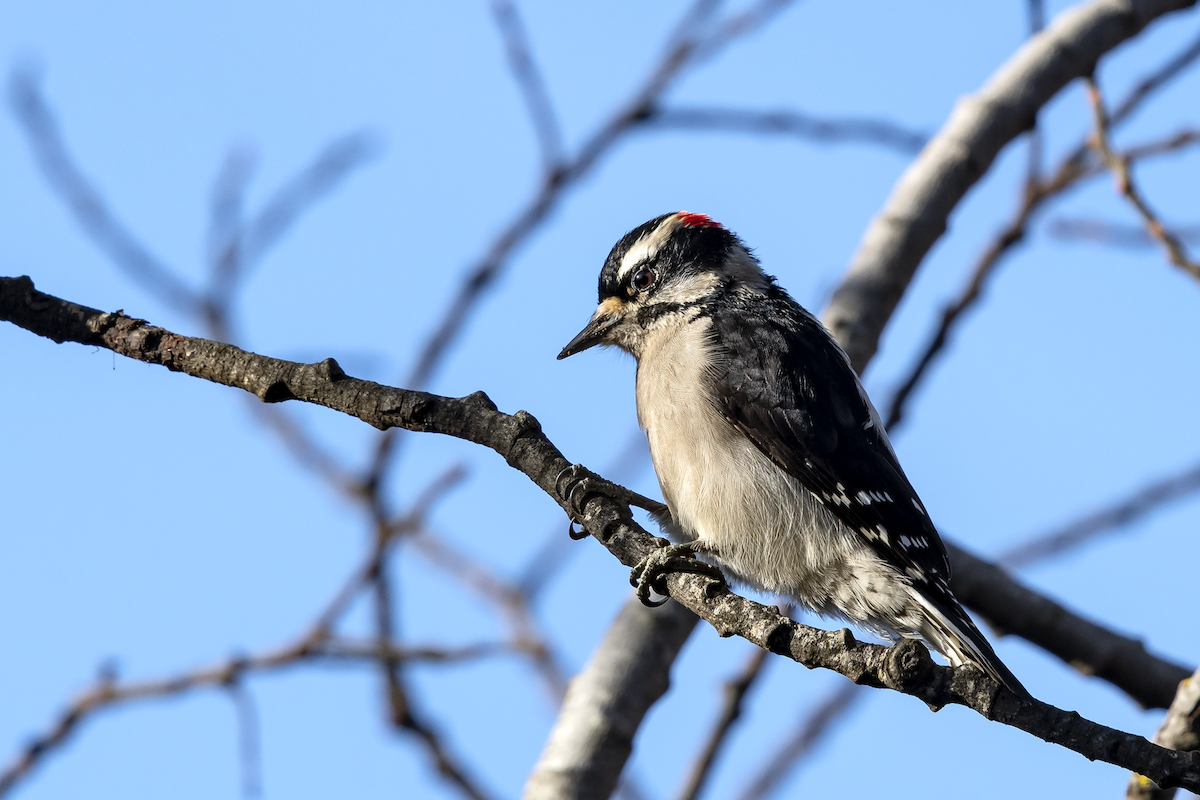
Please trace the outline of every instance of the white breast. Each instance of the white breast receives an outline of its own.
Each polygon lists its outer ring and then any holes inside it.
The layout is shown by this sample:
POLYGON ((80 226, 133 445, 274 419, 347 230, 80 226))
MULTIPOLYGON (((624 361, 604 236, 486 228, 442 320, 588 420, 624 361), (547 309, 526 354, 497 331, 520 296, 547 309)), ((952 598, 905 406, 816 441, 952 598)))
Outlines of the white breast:
MULTIPOLYGON (((873 616, 867 609, 850 609, 860 603, 863 595, 891 578, 879 571, 879 559, 792 477, 779 468, 722 416, 712 398, 714 364, 709 336, 709 320, 677 318, 655 329, 644 339, 637 374, 638 421, 646 431, 661 490, 684 541, 697 541, 699 551, 710 553, 734 579, 766 591, 794 596, 819 612, 862 618, 873 616)), ((875 598, 890 606, 892 598, 875 598)))

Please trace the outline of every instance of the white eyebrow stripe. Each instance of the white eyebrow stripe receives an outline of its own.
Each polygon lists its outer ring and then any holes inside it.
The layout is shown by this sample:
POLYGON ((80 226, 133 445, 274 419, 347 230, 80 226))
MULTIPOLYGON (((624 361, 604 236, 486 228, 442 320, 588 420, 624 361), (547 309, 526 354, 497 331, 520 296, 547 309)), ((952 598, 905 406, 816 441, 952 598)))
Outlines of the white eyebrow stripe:
POLYGON ((670 236, 671 232, 681 223, 677 215, 672 215, 665 220, 654 230, 642 236, 626 253, 622 259, 621 265, 617 272, 617 278, 619 282, 623 280, 627 274, 639 264, 654 256, 670 236))

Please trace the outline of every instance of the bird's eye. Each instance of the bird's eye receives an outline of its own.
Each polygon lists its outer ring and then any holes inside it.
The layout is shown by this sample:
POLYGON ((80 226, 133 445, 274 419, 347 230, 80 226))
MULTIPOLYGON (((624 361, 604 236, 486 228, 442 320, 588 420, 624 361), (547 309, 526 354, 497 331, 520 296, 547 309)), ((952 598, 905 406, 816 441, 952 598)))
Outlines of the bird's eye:
POLYGON ((655 284, 657 276, 654 271, 650 269, 642 269, 633 276, 632 285, 637 291, 645 291, 655 284))

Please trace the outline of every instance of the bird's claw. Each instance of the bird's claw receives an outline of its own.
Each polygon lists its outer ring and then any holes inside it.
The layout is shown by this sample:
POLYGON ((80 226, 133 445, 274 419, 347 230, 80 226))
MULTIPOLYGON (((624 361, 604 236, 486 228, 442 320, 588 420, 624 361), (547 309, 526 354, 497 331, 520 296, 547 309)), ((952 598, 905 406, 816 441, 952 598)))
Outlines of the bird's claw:
POLYGON ((607 481, 579 464, 573 464, 559 472, 555 480, 555 487, 568 506, 569 523, 568 534, 573 539, 585 538, 588 534, 581 529, 576 531, 573 525, 578 524, 582 527, 583 507, 593 494, 602 494, 627 505, 642 508, 658 518, 669 514, 667 506, 617 484, 607 481))
POLYGON ((589 535, 583 526, 582 507, 590 495, 588 490, 594 475, 580 464, 573 464, 559 472, 555 480, 555 488, 566 503, 568 516, 568 535, 573 541, 585 538, 589 535), (582 495, 577 499, 576 494, 582 490, 582 495), (564 475, 567 479, 564 485, 564 475), (578 524, 579 528, 574 527, 578 524))
POLYGON ((719 568, 697 558, 693 544, 677 544, 662 547, 653 551, 643 559, 631 570, 630 582, 636 589, 637 598, 646 606, 655 607, 664 604, 668 598, 664 596, 662 600, 656 601, 650 598, 651 589, 666 596, 666 587, 660 580, 669 572, 683 572, 704 575, 724 585, 724 577, 719 568))

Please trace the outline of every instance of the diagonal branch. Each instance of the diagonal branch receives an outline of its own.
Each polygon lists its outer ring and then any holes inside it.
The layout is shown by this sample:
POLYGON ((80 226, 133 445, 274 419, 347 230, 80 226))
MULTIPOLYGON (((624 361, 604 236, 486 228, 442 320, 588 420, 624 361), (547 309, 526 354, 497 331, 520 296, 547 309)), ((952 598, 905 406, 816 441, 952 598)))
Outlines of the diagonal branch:
POLYGON ((544 79, 533 59, 532 49, 527 32, 515 5, 511 0, 492 0, 491 9, 504 41, 509 65, 527 107, 539 144, 544 172, 548 175, 560 168, 564 150, 561 131, 544 79))
MULTIPOLYGON (((1080 181, 1100 174, 1101 168, 1085 139, 1069 152, 1052 175, 1047 177, 1040 173, 1041 147, 1037 126, 1031 129, 1029 165, 1020 203, 1012 218, 986 248, 977 263, 970 279, 958 298, 944 307, 937 329, 892 399, 886 418, 886 428, 893 429, 902 421, 907 402, 916 388, 927 375, 929 368, 944 348, 967 311, 979 301, 985 286, 1005 256, 1026 237, 1030 223, 1048 201, 1061 195, 1080 181)), ((1145 78, 1125 97, 1111 117, 1110 126, 1116 127, 1129 118, 1147 100, 1200 56, 1200 37, 1193 43, 1145 78)), ((1196 130, 1185 130, 1172 137, 1131 148, 1123 154, 1126 159, 1134 161, 1188 147, 1197 140, 1196 130)), ((1031 2, 1031 24, 1036 27, 1042 11, 1038 2, 1031 2)))
POLYGON ((723 703, 717 719, 703 745, 685 785, 678 795, 678 800, 696 800, 700 795, 736 721, 740 718, 745 698, 761 676, 767 661, 768 651, 755 648, 739 672, 724 683, 723 691, 723 703))
MULTIPOLYGON (((1046 231, 1051 237, 1064 241, 1091 241, 1104 245, 1129 248, 1139 248, 1157 244, 1144 227, 1111 222, 1095 219, 1058 217, 1049 221, 1046 231)), ((1182 226, 1173 226, 1173 231, 1182 243, 1200 244, 1200 224, 1182 226)))
POLYGON ((9 89, 10 101, 16 117, 23 127, 37 161, 52 186, 67 203, 84 229, 119 268, 144 285, 176 310, 190 313, 200 304, 200 295, 184 283, 173 271, 141 245, 137 238, 116 218, 89 180, 75 165, 68 152, 55 118, 41 97, 36 74, 28 70, 18 70, 11 75, 9 89))
POLYGON ((1200 490, 1200 463, 1180 473, 1144 486, 1125 499, 1087 515, 1060 529, 1034 537, 1028 541, 1012 548, 998 557, 997 562, 1007 568, 1015 568, 1056 556, 1066 550, 1077 547, 1081 543, 1120 526, 1124 526, 1172 501, 1184 498, 1200 490))
MULTIPOLYGON (((571 465, 543 433, 529 413, 502 414, 482 392, 458 399, 383 386, 347 376, 331 358, 317 364, 302 364, 256 355, 222 343, 175 334, 118 312, 104 313, 37 292, 29 278, 0 278, 0 318, 58 342, 72 341, 105 348, 132 358, 249 392, 265 402, 299 400, 340 411, 382 429, 395 426, 415 431, 442 433, 490 448, 541 488, 625 565, 633 566, 664 543, 636 524, 616 487, 571 465)), ((890 648, 857 642, 847 629, 830 633, 799 624, 772 609, 737 595, 709 577, 671 572, 664 580, 670 596, 712 625, 722 637, 735 635, 809 667, 835 670, 861 685, 890 689, 917 697, 935 710, 950 704, 967 706, 988 719, 1017 728, 1095 760, 1101 760, 1143 774, 1160 785, 1200 790, 1200 754, 1172 751, 1041 702, 1019 699, 972 666, 948 667, 936 665, 923 645, 909 639, 890 648)))
POLYGON ((820 704, 790 738, 785 741, 756 780, 740 795, 739 800, 762 800, 770 795, 790 772, 797 761, 809 753, 834 723, 843 717, 865 693, 855 684, 846 684, 820 704))
MULTIPOLYGON (((1085 144, 1081 144, 1060 162, 1053 174, 1026 182, 1019 206, 1008 223, 997 233, 978 260, 970 278, 958 297, 943 308, 936 330, 891 400, 885 424, 890 432, 902 422, 908 404, 915 390, 928 375, 928 370, 949 342, 952 335, 965 318, 966 313, 980 301, 985 287, 1005 257, 1025 238, 1034 219, 1049 201, 1060 196, 1081 182, 1102 175, 1102 167, 1089 157, 1085 144)), ((1120 155, 1127 163, 1180 150, 1200 141, 1197 131, 1186 130, 1174 135, 1131 148, 1120 155)))
POLYGON ((861 372, 877 349, 879 336, 926 253, 945 231, 948 217, 968 190, 985 174, 1002 148, 1033 125, 1038 110, 1072 80, 1091 74, 1099 58, 1164 14, 1193 5, 1195 0, 1097 0, 1063 11, 1043 32, 1031 38, 989 80, 977 94, 960 100, 949 120, 898 181, 884 207, 866 230, 844 279, 823 319, 850 356, 855 369, 861 372))
POLYGON ((1200 263, 1190 259, 1183 244, 1171 231, 1167 230, 1145 199, 1134 180, 1129 159, 1114 152, 1109 137, 1111 121, 1098 86, 1094 79, 1088 77, 1088 96, 1092 109, 1096 128, 1091 143, 1103 162, 1114 175, 1117 191, 1125 197, 1142 219, 1149 234, 1161 244, 1171 263, 1190 273, 1193 277, 1200 278, 1200 263))

